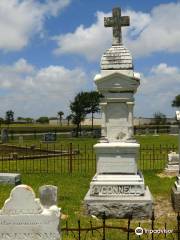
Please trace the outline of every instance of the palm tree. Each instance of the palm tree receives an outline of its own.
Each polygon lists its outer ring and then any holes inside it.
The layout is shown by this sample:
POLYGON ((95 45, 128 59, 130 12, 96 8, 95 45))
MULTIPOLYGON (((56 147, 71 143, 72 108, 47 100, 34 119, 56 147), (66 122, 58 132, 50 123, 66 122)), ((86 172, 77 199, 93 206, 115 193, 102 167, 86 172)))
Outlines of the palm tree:
POLYGON ((59 116, 59 118, 61 126, 62 126, 62 117, 64 114, 64 112, 60 111, 57 113, 59 116))

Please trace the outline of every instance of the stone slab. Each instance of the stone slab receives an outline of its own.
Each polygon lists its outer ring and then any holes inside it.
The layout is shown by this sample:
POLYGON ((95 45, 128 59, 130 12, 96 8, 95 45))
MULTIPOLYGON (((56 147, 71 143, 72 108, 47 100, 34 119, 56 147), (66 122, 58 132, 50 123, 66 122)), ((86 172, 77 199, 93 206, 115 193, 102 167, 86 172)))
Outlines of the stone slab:
POLYGON ((112 175, 106 174, 96 174, 93 178, 90 184, 90 195, 93 196, 106 196, 114 198, 115 197, 124 196, 122 195, 136 196, 143 195, 145 190, 144 184, 144 180, 143 176, 139 174, 135 175, 120 175, 116 174, 112 175))
POLYGON ((48 208, 53 205, 57 205, 57 187, 52 185, 44 185, 39 188, 39 192, 40 200, 41 204, 45 207, 48 208))
POLYGON ((10 184, 17 185, 21 184, 21 175, 16 173, 0 173, 0 185, 1 183, 6 184, 10 184))
POLYGON ((135 143, 115 142, 111 143, 99 143, 94 146, 97 158, 97 173, 99 174, 104 173, 111 174, 109 173, 132 174, 137 174, 137 155, 139 148, 139 144, 135 143))
POLYGON ((153 201, 152 196, 148 188, 149 187, 146 187, 144 196, 138 196, 124 197, 114 198, 114 199, 106 197, 95 197, 90 196, 90 191, 87 192, 84 202, 86 210, 86 213, 90 215, 94 215, 100 218, 105 214, 106 218, 115 218, 120 219, 129 218, 130 214, 133 218, 142 219, 151 218, 152 214, 153 205, 153 201))
POLYGON ((171 193, 171 197, 172 205, 173 209, 177 212, 180 212, 180 191, 179 191, 174 187, 176 186, 172 187, 171 193))
POLYGON ((178 172, 179 170, 179 164, 177 165, 172 164, 168 164, 166 168, 165 167, 165 171, 170 172, 174 172, 174 171, 178 172))
POLYGON ((3 240, 60 240, 60 235, 58 230, 60 215, 60 209, 56 206, 52 206, 48 209, 43 207, 40 202, 39 199, 35 198, 35 194, 31 187, 24 185, 19 185, 14 188, 11 192, 9 199, 6 200, 3 207, 0 211, 0 239, 3 240))

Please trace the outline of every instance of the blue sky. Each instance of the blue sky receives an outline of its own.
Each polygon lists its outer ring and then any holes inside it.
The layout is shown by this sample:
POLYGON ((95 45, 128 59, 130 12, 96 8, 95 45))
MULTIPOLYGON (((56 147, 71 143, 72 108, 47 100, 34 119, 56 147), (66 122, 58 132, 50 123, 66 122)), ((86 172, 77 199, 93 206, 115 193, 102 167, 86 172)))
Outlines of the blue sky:
POLYGON ((103 16, 110 16, 113 7, 121 6, 123 15, 130 15, 131 26, 123 29, 123 43, 132 53, 135 71, 141 73, 141 84, 136 94, 135 116, 152 116, 154 112, 160 111, 169 116, 174 116, 174 110, 171 106, 171 102, 176 95, 180 93, 180 29, 179 25, 180 19, 180 1, 156 0, 147 1, 141 0, 118 1, 114 0, 39 0, 0 0, 0 15, 1 19, 0 26, 0 103, 0 116, 4 117, 6 111, 11 109, 15 112, 15 116, 33 117, 46 116, 56 116, 57 112, 61 110, 68 114, 70 102, 79 91, 95 89, 93 78, 100 70, 100 60, 104 51, 111 46, 112 38, 112 30, 103 26, 103 16))

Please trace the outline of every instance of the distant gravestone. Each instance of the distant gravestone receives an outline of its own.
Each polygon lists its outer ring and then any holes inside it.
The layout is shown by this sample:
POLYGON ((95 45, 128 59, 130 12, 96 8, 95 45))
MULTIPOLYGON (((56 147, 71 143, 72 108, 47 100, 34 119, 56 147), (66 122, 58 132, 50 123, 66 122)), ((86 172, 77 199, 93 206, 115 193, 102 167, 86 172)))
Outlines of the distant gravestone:
POLYGON ((23 145, 24 141, 24 139, 22 135, 20 136, 19 137, 19 144, 22 145, 23 145))
POLYGON ((17 185, 21 184, 21 175, 17 173, 0 173, 0 184, 10 184, 17 185))
POLYGON ((47 208, 41 204, 40 200, 35 198, 34 192, 29 186, 25 185, 20 185, 11 190, 10 198, 6 200, 4 205, 0 212, 0 239, 3 240, 22 240, 20 239, 27 240, 60 240, 60 235, 58 230, 60 215, 60 209, 56 205, 50 206, 47 208))
POLYGON ((177 171, 178 173, 179 169, 179 154, 175 152, 170 152, 168 155, 168 160, 165 170, 170 172, 173 171, 177 171))
POLYGON ((56 140, 56 134, 54 133, 48 132, 50 133, 45 133, 43 139, 44 142, 55 142, 56 140))
POLYGON ((2 143, 7 143, 9 138, 8 133, 8 129, 4 128, 1 130, 1 139, 2 143))

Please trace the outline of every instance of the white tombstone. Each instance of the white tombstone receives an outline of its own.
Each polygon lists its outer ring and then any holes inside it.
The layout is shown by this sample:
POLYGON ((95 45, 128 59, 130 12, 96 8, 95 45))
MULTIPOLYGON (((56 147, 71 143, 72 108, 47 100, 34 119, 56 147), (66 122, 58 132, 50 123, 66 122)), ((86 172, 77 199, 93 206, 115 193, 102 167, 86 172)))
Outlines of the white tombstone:
POLYGON ((60 209, 55 205, 53 205, 48 208, 46 208, 41 204, 39 199, 35 198, 35 194, 33 190, 29 186, 25 185, 16 186, 11 192, 10 198, 6 200, 3 207, 0 211, 0 239, 3 240, 60 240, 60 235, 58 229, 60 217, 60 209))
POLYGON ((170 152, 168 155, 168 161, 166 166, 165 171, 170 172, 178 172, 179 170, 179 154, 175 152, 170 152))
POLYGON ((101 73, 97 74, 94 80, 98 90, 103 96, 101 104, 102 120, 102 138, 99 143, 94 146, 97 162, 97 171, 91 182, 89 190, 85 197, 85 204, 88 214, 100 217, 105 214, 107 218, 125 218, 131 215, 135 218, 142 218, 151 217, 152 211, 152 196, 147 186, 145 186, 143 175, 138 171, 137 166, 138 151, 140 146, 135 140, 133 136, 133 118, 134 96, 140 83, 140 74, 133 71, 132 57, 128 49, 123 46, 121 39, 121 28, 122 24, 128 25, 128 17, 121 17, 120 9, 116 8, 113 11, 113 18, 105 18, 105 26, 113 26, 113 46, 103 54, 101 61, 101 73))

